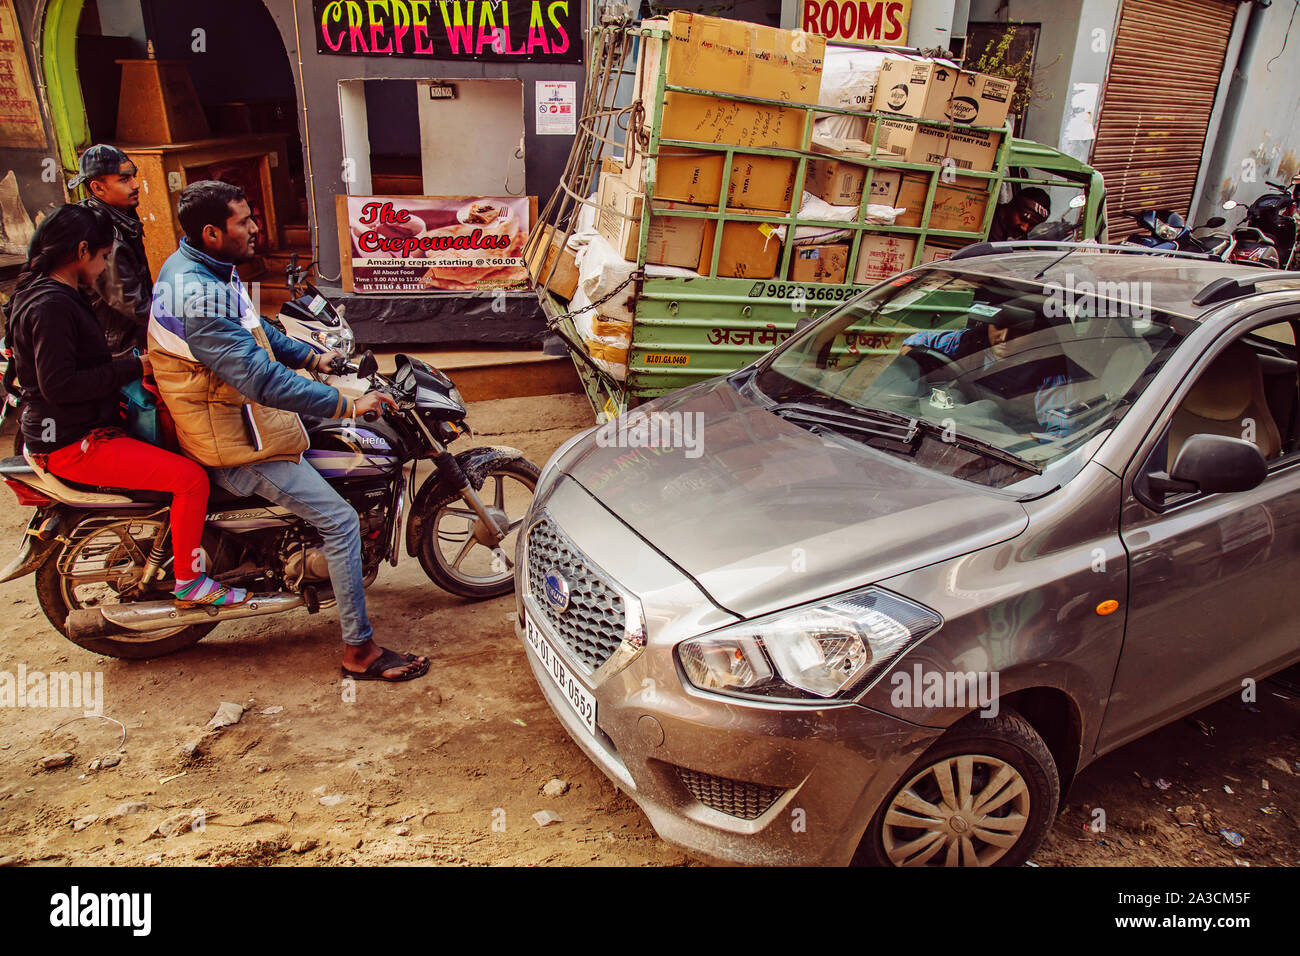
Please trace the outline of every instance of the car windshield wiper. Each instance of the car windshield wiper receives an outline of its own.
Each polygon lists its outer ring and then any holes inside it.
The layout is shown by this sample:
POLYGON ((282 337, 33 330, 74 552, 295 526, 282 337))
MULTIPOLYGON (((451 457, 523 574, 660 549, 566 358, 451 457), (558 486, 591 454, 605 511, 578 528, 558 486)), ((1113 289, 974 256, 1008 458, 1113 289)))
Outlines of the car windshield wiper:
POLYGON ((977 451, 989 457, 1031 472, 1036 475, 1042 475, 1042 468, 1026 459, 989 442, 963 434, 939 424, 921 418, 918 425, 928 433, 937 436, 941 440, 977 451))
POLYGON ((821 427, 859 437, 866 443, 909 454, 914 452, 921 433, 921 425, 918 419, 876 409, 838 410, 819 405, 801 402, 782 402, 771 406, 769 410, 786 420, 810 428, 821 427))

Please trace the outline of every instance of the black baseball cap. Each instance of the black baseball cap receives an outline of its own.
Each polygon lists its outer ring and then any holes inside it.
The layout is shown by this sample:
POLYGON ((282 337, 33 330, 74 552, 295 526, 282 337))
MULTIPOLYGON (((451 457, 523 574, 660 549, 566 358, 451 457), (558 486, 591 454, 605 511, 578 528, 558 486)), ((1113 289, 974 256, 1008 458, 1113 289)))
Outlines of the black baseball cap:
POLYGON ((79 158, 79 173, 69 181, 68 186, 72 190, 92 179, 122 173, 122 166, 131 166, 131 173, 135 172, 134 164, 123 151, 114 146, 106 144, 91 145, 79 158))

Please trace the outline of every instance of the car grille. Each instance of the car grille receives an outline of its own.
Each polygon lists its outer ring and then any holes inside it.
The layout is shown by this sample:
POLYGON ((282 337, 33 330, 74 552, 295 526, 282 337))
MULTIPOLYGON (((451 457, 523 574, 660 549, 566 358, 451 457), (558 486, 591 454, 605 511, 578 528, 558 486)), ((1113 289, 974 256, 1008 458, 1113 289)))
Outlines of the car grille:
POLYGON ((580 552, 549 518, 543 518, 529 532, 527 553, 529 590, 537 606, 553 629, 576 659, 594 672, 609 659, 622 643, 626 632, 626 616, 623 598, 586 560, 580 552), (565 611, 557 612, 545 598, 545 574, 553 568, 569 582, 571 602, 565 611))
POLYGON ((700 802, 713 809, 746 820, 753 820, 765 813, 785 791, 781 789, 711 775, 677 766, 677 772, 688 791, 700 802))

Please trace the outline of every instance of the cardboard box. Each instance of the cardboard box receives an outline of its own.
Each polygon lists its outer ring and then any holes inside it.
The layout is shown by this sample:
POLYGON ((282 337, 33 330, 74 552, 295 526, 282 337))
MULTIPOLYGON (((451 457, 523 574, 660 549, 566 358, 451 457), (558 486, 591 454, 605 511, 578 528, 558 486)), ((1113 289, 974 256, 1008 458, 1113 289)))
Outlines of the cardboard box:
POLYGON ((866 233, 861 237, 857 264, 853 280, 854 284, 873 284, 912 267, 916 244, 915 238, 883 233, 866 233))
POLYGON ((932 243, 928 241, 924 246, 921 263, 928 263, 946 259, 968 243, 962 243, 954 245, 949 245, 941 243, 932 243))
POLYGON ((1016 81, 967 70, 961 70, 945 114, 956 123, 969 126, 1000 127, 1005 123, 1016 87, 1016 81))
POLYGON ((548 289, 564 300, 572 299, 577 289, 579 278, 574 252, 560 244, 564 236, 548 224, 544 228, 544 237, 534 250, 528 264, 528 272, 536 284, 546 281, 548 289))
POLYGON ((666 84, 812 105, 818 102, 826 42, 822 36, 675 10, 669 15, 666 84))
POLYGON ((789 281, 807 283, 824 283, 841 284, 845 281, 850 246, 845 243, 799 245, 794 248, 791 261, 789 281))
MULTIPOLYGON (((859 163, 843 161, 837 158, 809 160, 804 186, 805 190, 833 205, 856 206, 860 204, 867 168, 859 163)), ((860 160, 868 160, 870 156, 870 144, 857 140, 840 140, 814 138, 810 149, 815 153, 831 157, 844 157, 860 160)), ((901 171, 876 168, 872 179, 871 202, 891 202, 899 188, 901 171)))
MULTIPOLYGON (((609 241, 624 259, 635 260, 637 256, 644 202, 643 194, 636 192, 624 178, 615 176, 603 176, 601 180, 596 221, 597 232, 609 241)), ((645 263, 695 268, 699 260, 705 225, 705 220, 651 214, 645 263)), ((706 206, 655 200, 652 205, 654 212, 681 209, 705 212, 706 206)))
MULTIPOLYGON (((817 103, 825 39, 811 36, 796 44, 794 32, 675 11, 669 19, 667 84, 813 104, 817 103)), ((803 110, 744 103, 703 95, 669 92, 665 96, 659 136, 665 139, 744 147, 805 149, 803 110)), ((724 161, 722 154, 664 145, 660 149, 654 191, 656 198, 715 206, 720 199, 724 161)), ((735 208, 760 209, 789 208, 796 171, 796 160, 753 156, 735 159, 727 203, 735 208)), ((653 90, 665 42, 643 37, 632 99, 648 99, 642 92, 653 90)), ((628 179, 640 190, 644 189, 644 169, 628 179)))
MULTIPOLYGON (((951 185, 940 181, 936 187, 928 228, 956 231, 981 232, 989 198, 987 181, 971 177, 957 176, 951 185)), ((894 205, 907 210, 894 221, 897 226, 920 227, 930 176, 918 173, 904 173, 894 205)))
MULTIPOLYGON (((976 130, 963 127, 925 127, 914 121, 882 118, 879 122, 881 129, 877 152, 881 158, 930 165, 942 165, 947 161, 958 170, 992 172, 1002 137, 1002 132, 976 130)), ((864 139, 870 144, 877 120, 870 120, 864 139)))
MULTIPOLYGON (((725 156, 719 153, 673 147, 662 147, 658 163, 654 191, 655 198, 717 207, 719 200, 725 156)), ((775 157, 735 154, 727 199, 729 208, 753 210, 790 209, 797 167, 797 161, 775 157)), ((625 177, 639 193, 645 190, 645 170, 643 161, 625 177)))
POLYGON ((923 126, 916 122, 904 119, 883 118, 869 120, 864 139, 869 145, 875 135, 876 125, 880 127, 878 146, 878 157, 897 161, 931 165, 941 165, 948 149, 948 143, 944 128, 923 126))
POLYGON ((902 57, 886 57, 882 64, 873 106, 874 111, 931 120, 947 119, 946 113, 960 70, 955 64, 943 61, 902 57))
MULTIPOLYGON (((728 277, 761 279, 775 277, 783 244, 763 223, 745 222, 725 222, 723 226, 722 241, 717 271, 717 277, 728 277)), ((705 221, 703 240, 696 269, 703 275, 708 275, 711 262, 716 224, 712 221, 705 221)), ((774 211, 773 215, 783 215, 774 211)))
POLYGON ((993 170, 1003 134, 996 131, 986 131, 964 128, 954 128, 948 130, 945 137, 946 141, 945 160, 959 170, 989 172, 993 170))

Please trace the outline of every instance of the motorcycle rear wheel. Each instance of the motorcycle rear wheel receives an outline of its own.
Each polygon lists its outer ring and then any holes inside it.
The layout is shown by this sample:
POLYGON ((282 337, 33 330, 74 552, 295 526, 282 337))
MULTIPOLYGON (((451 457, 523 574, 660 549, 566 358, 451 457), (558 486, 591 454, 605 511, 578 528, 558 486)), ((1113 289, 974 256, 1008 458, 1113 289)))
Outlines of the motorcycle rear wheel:
MULTIPOLYGON (((72 642, 94 653, 121 659, 150 659, 179 651, 194 645, 216 627, 215 623, 143 632, 124 631, 118 634, 96 637, 73 637, 66 632, 66 620, 70 611, 120 602, 121 595, 111 583, 103 582, 99 591, 85 590, 90 585, 77 583, 77 575, 64 575, 63 567, 76 573, 79 562, 100 563, 122 578, 142 569, 142 557, 148 554, 151 541, 141 539, 129 531, 132 522, 125 520, 94 531, 80 539, 74 539, 78 529, 73 528, 74 544, 47 559, 34 575, 39 605, 50 623, 72 642), (130 537, 135 546, 127 546, 123 533, 130 537), (119 544, 111 543, 115 535, 119 544)), ((172 597, 167 591, 149 591, 141 600, 162 600, 172 597)), ((170 559, 163 569, 166 577, 171 577, 170 559)), ((143 519, 136 524, 156 524, 157 519, 143 519)))

